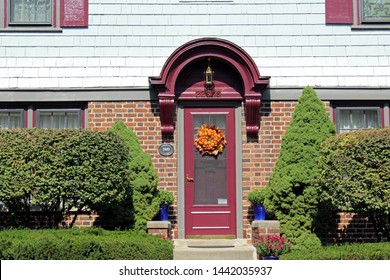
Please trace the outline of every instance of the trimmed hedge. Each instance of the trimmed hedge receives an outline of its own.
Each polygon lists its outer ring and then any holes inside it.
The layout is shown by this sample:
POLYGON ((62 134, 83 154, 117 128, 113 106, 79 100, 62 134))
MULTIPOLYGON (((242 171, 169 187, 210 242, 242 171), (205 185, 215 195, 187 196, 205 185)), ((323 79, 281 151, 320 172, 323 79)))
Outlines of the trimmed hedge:
POLYGON ((375 228, 378 240, 385 238, 390 242, 390 128, 379 129, 351 132, 352 133, 342 134, 330 138, 322 144, 321 152, 321 156, 319 160, 320 176, 319 181, 319 189, 322 199, 342 211, 347 211, 356 212, 368 215, 375 228))
POLYGON ((53 213, 58 212, 66 212, 73 208, 79 210, 85 207, 93 210, 97 210, 110 204, 120 202, 129 189, 129 182, 127 172, 127 163, 128 151, 119 137, 111 133, 96 132, 85 130, 58 130, 36 129, 24 129, 20 130, 0 130, 0 199, 12 214, 21 212, 28 213, 33 205, 38 205, 43 212, 53 213))
POLYGON ((382 242, 380 243, 365 243, 346 244, 338 246, 337 245, 329 246, 325 246, 318 248, 314 250, 310 249, 299 251, 295 251, 281 256, 281 259, 286 260, 390 260, 390 242, 382 242))
POLYGON ((158 237, 139 232, 125 231, 108 231, 97 228, 89 229, 56 229, 40 230, 6 230, 0 231, 0 259, 7 260, 169 260, 173 259, 173 245, 171 241, 164 240, 158 237))

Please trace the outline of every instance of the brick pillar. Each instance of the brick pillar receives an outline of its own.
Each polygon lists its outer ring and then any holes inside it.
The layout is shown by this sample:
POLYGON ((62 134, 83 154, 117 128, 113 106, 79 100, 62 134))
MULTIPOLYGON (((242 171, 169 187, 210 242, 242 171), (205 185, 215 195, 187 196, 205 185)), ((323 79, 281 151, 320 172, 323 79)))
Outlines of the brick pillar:
POLYGON ((167 221, 148 221, 147 224, 147 230, 148 234, 154 235, 166 240, 172 239, 171 234, 171 222, 167 221))
POLYGON ((258 221, 253 221, 252 224, 252 245, 256 245, 260 236, 275 235, 280 236, 280 222, 277 220, 262 220, 258 221))

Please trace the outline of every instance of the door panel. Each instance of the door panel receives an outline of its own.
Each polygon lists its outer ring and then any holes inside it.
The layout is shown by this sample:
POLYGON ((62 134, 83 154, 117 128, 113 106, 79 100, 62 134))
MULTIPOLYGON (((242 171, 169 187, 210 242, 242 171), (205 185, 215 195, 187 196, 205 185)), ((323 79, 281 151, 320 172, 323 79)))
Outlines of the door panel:
POLYGON ((185 161, 185 231, 186 237, 204 235, 236 235, 236 195, 235 138, 235 125, 234 108, 185 108, 184 114, 185 120, 184 128, 185 140, 185 149, 184 153, 185 161), (223 151, 216 156, 202 155, 194 145, 194 141, 197 136, 197 132, 202 124, 213 125, 217 126, 224 132, 227 143, 223 151))

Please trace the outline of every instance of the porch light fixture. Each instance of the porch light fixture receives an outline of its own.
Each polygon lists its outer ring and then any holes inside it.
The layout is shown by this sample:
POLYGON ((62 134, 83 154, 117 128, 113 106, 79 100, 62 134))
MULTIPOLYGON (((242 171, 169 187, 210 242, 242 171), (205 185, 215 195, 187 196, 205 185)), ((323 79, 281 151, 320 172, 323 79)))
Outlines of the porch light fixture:
POLYGON ((210 89, 209 90, 214 88, 214 83, 213 78, 214 72, 210 66, 210 58, 208 58, 208 66, 205 72, 204 71, 205 78, 205 82, 204 84, 206 89, 210 89))

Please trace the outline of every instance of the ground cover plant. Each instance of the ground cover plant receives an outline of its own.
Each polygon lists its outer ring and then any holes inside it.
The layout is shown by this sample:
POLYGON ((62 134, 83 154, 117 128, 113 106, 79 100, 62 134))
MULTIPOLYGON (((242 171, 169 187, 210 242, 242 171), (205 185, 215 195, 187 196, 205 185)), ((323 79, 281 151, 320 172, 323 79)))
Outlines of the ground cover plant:
POLYGON ((38 230, 24 229, 0 230, 0 259, 5 260, 154 260, 173 259, 173 245, 171 241, 164 240, 158 237, 141 232, 127 231, 109 231, 98 228, 82 229, 72 229, 52 229, 38 230))

